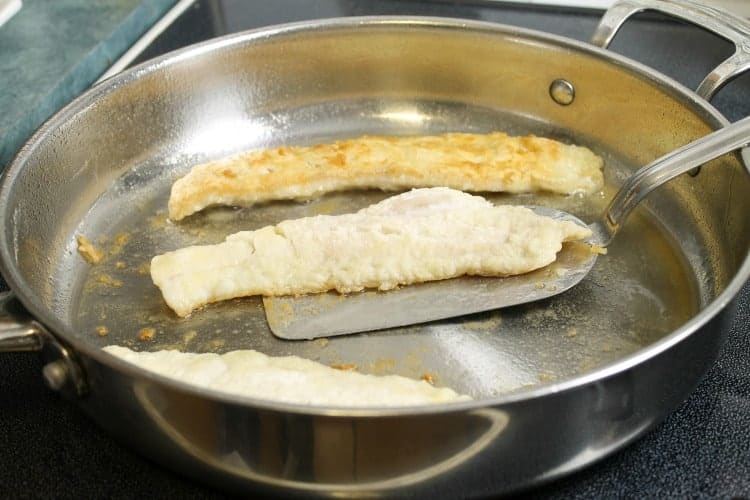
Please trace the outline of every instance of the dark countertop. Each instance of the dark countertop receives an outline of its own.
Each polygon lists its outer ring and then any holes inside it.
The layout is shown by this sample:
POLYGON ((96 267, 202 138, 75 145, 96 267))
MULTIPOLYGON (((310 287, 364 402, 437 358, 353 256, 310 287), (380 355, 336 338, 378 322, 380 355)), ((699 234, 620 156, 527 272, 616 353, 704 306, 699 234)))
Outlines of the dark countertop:
MULTIPOLYGON (((718 359, 688 400, 662 423, 636 443, 597 464, 571 476, 528 492, 524 496, 544 498, 673 498, 694 497, 715 498, 750 497, 750 283, 742 291, 732 329, 718 359)), ((224 498, 222 494, 200 484, 200 478, 181 477, 145 459, 112 440, 73 405, 45 388, 40 376, 41 364, 34 354, 4 354, 0 356, 0 463, 0 497, 224 498)), ((143 58, 221 33, 287 21, 358 14, 420 14, 475 18, 533 28, 585 40, 597 25, 597 15, 502 7, 487 3, 419 3, 404 1, 335 1, 254 3, 202 0, 152 46, 143 58)), ((628 24, 612 49, 651 65, 694 88, 712 66, 731 52, 731 48, 700 30, 654 18, 641 19, 628 24)), ((715 105, 733 121, 750 113, 750 79, 743 77, 730 84, 716 99, 715 105)))

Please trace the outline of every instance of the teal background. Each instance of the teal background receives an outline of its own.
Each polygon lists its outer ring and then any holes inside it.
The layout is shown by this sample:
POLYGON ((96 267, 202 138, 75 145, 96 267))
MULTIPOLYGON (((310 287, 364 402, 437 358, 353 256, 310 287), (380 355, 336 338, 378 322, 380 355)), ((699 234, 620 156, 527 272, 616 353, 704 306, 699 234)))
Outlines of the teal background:
POLYGON ((21 10, 0 28, 0 168, 4 168, 27 138, 52 114, 85 90, 174 4, 174 0, 24 0, 21 10))

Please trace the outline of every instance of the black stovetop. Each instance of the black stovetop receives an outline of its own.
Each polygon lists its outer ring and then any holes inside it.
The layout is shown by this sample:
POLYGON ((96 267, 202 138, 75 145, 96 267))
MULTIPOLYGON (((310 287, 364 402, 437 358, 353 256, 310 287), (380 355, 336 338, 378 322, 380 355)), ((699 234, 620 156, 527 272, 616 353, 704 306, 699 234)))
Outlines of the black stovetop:
MULTIPOLYGON (((750 284, 741 293, 734 324, 718 360, 688 400, 665 421, 633 445, 584 471, 528 492, 528 496, 547 498, 592 498, 735 497, 750 496, 750 306, 750 284)), ((47 389, 40 379, 41 364, 36 356, 27 354, 2 354, 0 364, 0 497, 36 497, 219 498, 223 495, 202 485, 199 478, 181 477, 145 459, 112 440, 74 406, 47 389)), ((291 21, 354 15, 398 14, 463 17, 526 27, 585 41, 598 23, 599 12, 524 8, 491 2, 437 2, 329 0, 276 0, 272 2, 248 2, 241 0, 199 0, 145 50, 137 62, 185 45, 232 32, 291 21)), ((699 29, 649 14, 628 23, 611 48, 649 65, 694 88, 705 74, 732 51, 732 46, 699 29)), ((750 114, 750 78, 742 77, 724 88, 713 103, 732 121, 750 114)))

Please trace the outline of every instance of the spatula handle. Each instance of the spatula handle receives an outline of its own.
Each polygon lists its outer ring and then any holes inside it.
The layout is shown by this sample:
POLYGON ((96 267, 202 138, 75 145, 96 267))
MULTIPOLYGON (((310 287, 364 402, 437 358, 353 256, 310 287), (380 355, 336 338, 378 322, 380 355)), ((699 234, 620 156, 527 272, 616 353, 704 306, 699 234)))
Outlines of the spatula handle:
POLYGON ((750 144, 750 116, 690 143, 658 159, 634 173, 625 182, 613 198, 596 227, 602 245, 608 245, 633 209, 652 191, 679 175, 722 155, 750 144))

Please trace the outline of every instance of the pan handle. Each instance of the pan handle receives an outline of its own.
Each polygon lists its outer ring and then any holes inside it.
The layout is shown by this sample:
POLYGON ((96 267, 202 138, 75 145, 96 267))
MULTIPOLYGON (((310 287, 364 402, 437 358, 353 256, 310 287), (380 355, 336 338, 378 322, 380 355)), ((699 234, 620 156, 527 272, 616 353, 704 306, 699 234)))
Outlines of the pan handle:
POLYGON ((717 66, 700 84, 695 93, 709 101, 721 87, 750 68, 750 22, 740 17, 719 9, 690 0, 619 0, 603 16, 590 41, 601 48, 607 48, 622 25, 628 18, 637 13, 650 10, 664 13, 688 21, 712 32, 726 39, 736 45, 734 54, 717 66))
POLYGON ((12 292, 5 292, 0 294, 0 352, 35 351, 40 351, 44 345, 42 329, 33 319, 14 296, 12 292))
POLYGON ((59 392, 68 397, 80 397, 87 393, 88 387, 81 367, 70 350, 60 342, 32 317, 12 292, 1 292, 0 297, 0 352, 39 351, 45 363, 42 372, 45 381, 51 389, 59 392))
POLYGON ((715 159, 722 155, 750 144, 750 116, 740 120, 690 143, 660 158, 640 169, 628 178, 613 198, 603 215, 601 220, 593 225, 599 244, 605 246, 609 244, 622 224, 638 203, 652 191, 681 174, 708 161, 715 159))

